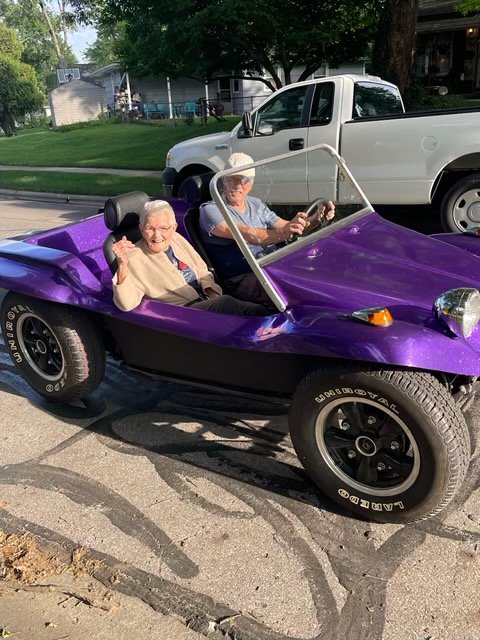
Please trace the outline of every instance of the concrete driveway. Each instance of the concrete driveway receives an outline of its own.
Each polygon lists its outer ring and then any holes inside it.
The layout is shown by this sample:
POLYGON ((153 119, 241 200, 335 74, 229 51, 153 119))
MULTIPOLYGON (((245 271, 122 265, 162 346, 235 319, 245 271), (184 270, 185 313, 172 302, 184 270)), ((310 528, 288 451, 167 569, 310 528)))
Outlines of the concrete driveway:
MULTIPOLYGON (((127 614, 143 603, 162 620, 171 620, 210 637, 250 640, 300 638, 331 640, 476 640, 480 637, 479 572, 480 526, 478 428, 474 428, 474 454, 468 479, 456 503, 441 517, 414 526, 380 525, 355 520, 324 497, 308 480, 299 465, 288 437, 286 407, 149 380, 130 375, 109 359, 105 381, 84 405, 66 406, 50 404, 31 391, 17 373, 2 342, 0 346, 0 423, 2 462, 2 525, 6 533, 34 532, 40 545, 53 544, 58 553, 71 554, 81 546, 95 562, 94 576, 117 597, 133 596, 135 600, 121 600, 120 610, 127 614)), ((55 212, 39 211, 35 203, 11 206, 20 213, 2 230, 39 227, 44 214, 46 225, 54 222, 55 212)), ((480 424, 480 402, 467 415, 473 428, 480 424)), ((114 637, 112 613, 102 612, 108 637, 114 637)), ((182 638, 177 629, 166 629, 158 638, 182 638)), ((83 212, 58 211, 57 223, 83 212)), ((2 229, 8 207, 0 201, 2 229)), ((69 638, 80 639, 81 634, 69 628, 69 638)))

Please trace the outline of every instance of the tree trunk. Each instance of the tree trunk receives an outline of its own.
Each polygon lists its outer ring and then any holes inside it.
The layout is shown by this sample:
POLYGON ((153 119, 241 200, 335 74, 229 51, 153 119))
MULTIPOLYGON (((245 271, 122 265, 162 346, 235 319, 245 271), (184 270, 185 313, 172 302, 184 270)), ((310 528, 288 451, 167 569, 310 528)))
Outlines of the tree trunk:
POLYGON ((0 118, 0 127, 4 132, 7 137, 10 137, 14 135, 14 125, 13 120, 8 114, 4 113, 3 113, 0 118))
POLYGON ((413 69, 413 57, 415 49, 415 36, 418 0, 387 0, 379 21, 378 30, 374 44, 372 59, 372 65, 375 74, 379 75, 384 79, 397 84, 402 92, 411 85, 413 69))

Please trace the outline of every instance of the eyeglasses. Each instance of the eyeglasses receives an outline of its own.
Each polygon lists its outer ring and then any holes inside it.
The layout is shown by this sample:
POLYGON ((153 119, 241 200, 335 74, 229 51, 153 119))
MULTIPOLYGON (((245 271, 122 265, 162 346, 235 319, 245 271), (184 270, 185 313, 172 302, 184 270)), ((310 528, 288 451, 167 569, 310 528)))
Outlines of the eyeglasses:
POLYGON ((175 225, 173 224, 172 224, 167 227, 153 227, 149 225, 145 226, 143 230, 147 233, 153 233, 156 231, 160 231, 161 233, 168 232, 175 225))
POLYGON ((242 187, 251 182, 250 178, 246 176, 228 176, 223 179, 224 188, 229 189, 234 189, 242 187))

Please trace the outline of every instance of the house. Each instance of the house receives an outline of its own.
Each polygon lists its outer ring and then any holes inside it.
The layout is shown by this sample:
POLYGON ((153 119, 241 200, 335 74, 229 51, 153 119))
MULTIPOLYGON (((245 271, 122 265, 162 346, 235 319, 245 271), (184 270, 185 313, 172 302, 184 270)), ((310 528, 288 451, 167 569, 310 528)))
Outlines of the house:
MULTIPOLYGON (((107 105, 110 111, 123 110, 130 104, 135 104, 137 97, 142 105, 147 105, 146 114, 150 113, 149 106, 155 105, 150 112, 155 113, 162 111, 164 116, 183 115, 190 105, 203 98, 210 102, 221 101, 225 114, 240 114, 257 106, 266 97, 271 94, 271 89, 260 80, 222 76, 212 79, 208 84, 189 78, 182 77, 174 80, 164 76, 149 76, 141 78, 133 77, 123 70, 120 63, 112 63, 99 68, 88 74, 88 79, 99 83, 104 87, 107 105)), ((365 73, 365 61, 360 61, 344 66, 340 69, 329 69, 328 65, 322 65, 312 77, 322 77, 339 73, 365 73)), ((303 69, 299 68, 292 71, 292 81, 296 82, 303 69)), ((280 67, 277 71, 280 79, 283 79, 283 73, 280 67)), ((271 77, 265 73, 264 78, 271 81, 271 77)))
POLYGON ((456 9, 456 0, 419 0, 416 49, 414 64, 415 75, 425 86, 436 88, 445 86, 450 93, 474 93, 480 91, 479 34, 480 32, 480 12, 463 17, 456 9))

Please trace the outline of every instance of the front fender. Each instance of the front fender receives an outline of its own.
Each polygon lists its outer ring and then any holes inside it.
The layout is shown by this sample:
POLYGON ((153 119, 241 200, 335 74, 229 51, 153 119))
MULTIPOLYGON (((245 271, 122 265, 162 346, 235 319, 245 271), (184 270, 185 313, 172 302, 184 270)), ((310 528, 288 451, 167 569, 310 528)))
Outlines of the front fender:
POLYGON ((465 250, 472 254, 480 257, 480 237, 469 233, 445 233, 432 235, 431 237, 451 245, 465 250))
POLYGON ((470 376, 480 376, 480 330, 478 327, 470 339, 452 337, 448 330, 432 317, 432 321, 418 324, 404 320, 395 320, 391 326, 384 328, 372 326, 344 315, 327 312, 304 315, 292 314, 293 321, 290 325, 288 332, 292 341, 291 349, 297 352, 320 357, 361 361, 470 376))

